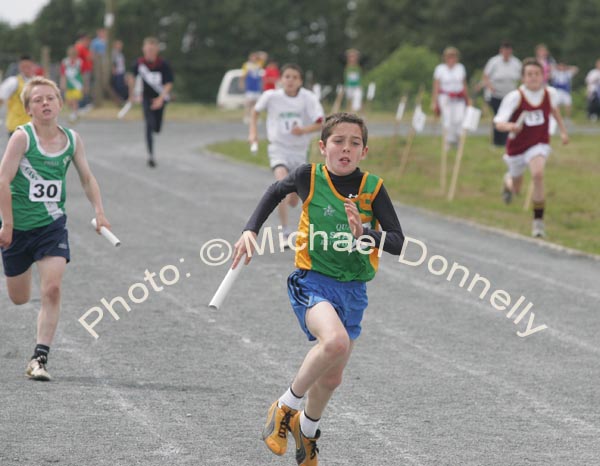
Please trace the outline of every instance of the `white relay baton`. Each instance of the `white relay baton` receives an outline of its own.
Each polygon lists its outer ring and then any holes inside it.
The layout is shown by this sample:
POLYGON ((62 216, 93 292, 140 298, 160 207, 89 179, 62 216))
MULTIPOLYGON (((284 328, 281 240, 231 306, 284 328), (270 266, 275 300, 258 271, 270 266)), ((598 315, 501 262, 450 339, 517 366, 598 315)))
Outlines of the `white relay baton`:
MULTIPOLYGON (((116 247, 120 246, 121 243, 119 239, 109 230, 105 227, 103 226, 100 231, 101 235, 105 237, 112 245, 116 247)), ((91 221, 92 226, 97 229, 97 223, 95 218, 94 217, 91 221)))
POLYGON ((209 308, 219 309, 232 287, 234 283, 241 271, 244 266, 242 263, 238 263, 237 267, 235 269, 229 268, 228 272, 218 288, 212 299, 209 304, 209 308))
POLYGON ((128 102, 124 104, 124 105, 118 113, 117 115, 118 119, 122 119, 128 113, 132 106, 132 104, 129 100, 128 102))

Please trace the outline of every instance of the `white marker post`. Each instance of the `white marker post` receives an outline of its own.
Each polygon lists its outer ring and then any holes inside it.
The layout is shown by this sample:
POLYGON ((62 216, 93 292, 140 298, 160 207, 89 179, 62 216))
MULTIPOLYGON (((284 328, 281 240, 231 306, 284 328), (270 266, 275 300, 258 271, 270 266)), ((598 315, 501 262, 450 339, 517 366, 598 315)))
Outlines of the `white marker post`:
MULTIPOLYGON (((105 227, 103 226, 100 231, 101 235, 105 237, 112 245, 116 247, 120 246, 121 243, 119 239, 109 230, 105 227)), ((97 227, 97 223, 95 218, 94 217, 91 221, 92 226, 96 229, 97 227)))
POLYGON ((376 83, 374 82, 370 82, 367 89, 367 95, 366 97, 367 101, 373 101, 376 91, 376 83))
POLYGON ((322 88, 320 84, 319 83, 315 83, 313 86, 312 91, 320 102, 321 98, 322 100, 322 88))
POLYGON ((362 105, 363 95, 362 87, 359 87, 355 89, 352 95, 351 108, 353 112, 358 112, 362 109, 362 105))
POLYGON ((453 170, 453 173, 450 188, 448 194, 448 201, 452 201, 455 195, 455 194, 460 167, 467 135, 467 131, 475 131, 478 127, 481 115, 481 110, 471 106, 468 106, 466 110, 462 126, 462 131, 453 170))
POLYGON ((129 100, 128 102, 124 104, 124 105, 120 110, 117 115, 118 120, 119 119, 123 119, 125 116, 130 110, 132 106, 132 104, 129 100))
POLYGON ((226 275, 218 288, 209 304, 209 307, 218 310, 221 306, 224 300, 228 294, 244 266, 242 263, 238 263, 237 267, 235 269, 229 268, 229 269, 226 275))
POLYGON ((421 105, 422 98, 424 91, 424 87, 421 86, 416 99, 416 104, 413 116, 411 128, 409 132, 404 150, 401 159, 399 171, 401 177, 404 173, 407 165, 412 143, 416 134, 422 132, 424 129, 426 121, 426 115, 423 111, 421 105))
POLYGON ((393 135, 388 148, 385 158, 385 166, 386 170, 390 168, 392 157, 396 147, 398 140, 400 129, 400 124, 405 110, 407 99, 406 93, 401 99, 398 105, 394 123, 393 135))
POLYGON ((344 95, 344 89, 343 85, 339 84, 337 87, 336 92, 336 98, 333 104, 331 111, 332 114, 337 113, 340 111, 341 106, 344 95))
POLYGON ((401 99, 398 105, 397 110, 395 117, 396 122, 400 122, 401 121, 404 114, 407 100, 407 95, 404 95, 401 99))

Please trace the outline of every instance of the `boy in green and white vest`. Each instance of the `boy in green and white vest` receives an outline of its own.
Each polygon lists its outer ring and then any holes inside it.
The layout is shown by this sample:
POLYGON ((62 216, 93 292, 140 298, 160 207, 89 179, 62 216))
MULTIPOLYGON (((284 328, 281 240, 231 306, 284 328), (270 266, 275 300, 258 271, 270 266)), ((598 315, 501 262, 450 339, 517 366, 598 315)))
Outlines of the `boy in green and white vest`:
POLYGON ((54 82, 41 77, 35 77, 26 84, 21 95, 24 107, 33 121, 19 127, 10 138, 0 166, 0 245, 9 298, 16 304, 28 303, 31 294, 32 264, 37 264, 40 277, 41 305, 37 323, 37 343, 25 373, 34 380, 51 380, 46 367, 50 348, 58 323, 60 310, 62 278, 70 256, 64 207, 66 196, 66 174, 71 162, 76 166, 83 188, 95 211, 98 233, 101 227, 111 228, 104 214, 99 186, 89 167, 81 138, 76 132, 59 126, 57 120, 62 104, 60 91, 54 82))
POLYGON ((288 277, 288 294, 299 324, 310 341, 318 341, 307 354, 291 385, 283 395, 271 405, 263 434, 263 440, 274 454, 283 455, 287 448, 287 432, 291 431, 296 443, 296 459, 299 466, 314 466, 318 464, 317 445, 319 420, 331 396, 340 383, 356 339, 360 335, 362 318, 367 305, 366 282, 375 277, 381 249, 392 254, 400 254, 404 238, 395 210, 380 177, 359 170, 358 163, 367 156, 367 129, 362 119, 353 114, 341 113, 329 116, 324 123, 319 144, 325 159, 325 164, 304 164, 269 187, 235 245, 233 268, 246 256, 245 263, 249 262, 256 247, 256 238, 261 227, 275 207, 290 193, 295 192, 302 200, 302 211, 295 245, 288 245, 296 250, 295 264, 297 269, 288 277), (307 399, 303 410, 302 405, 306 394, 307 399))

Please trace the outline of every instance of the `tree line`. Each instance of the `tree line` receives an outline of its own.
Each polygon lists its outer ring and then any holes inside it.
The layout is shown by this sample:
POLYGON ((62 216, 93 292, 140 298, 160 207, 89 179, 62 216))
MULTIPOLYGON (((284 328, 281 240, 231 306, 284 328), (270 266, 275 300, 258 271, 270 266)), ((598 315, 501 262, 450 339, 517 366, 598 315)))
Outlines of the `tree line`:
MULTIPOLYGON (((575 82, 581 83, 586 71, 592 68, 600 52, 595 40, 600 17, 600 0, 571 0, 567 2, 549 2, 545 0, 526 0, 518 3, 504 0, 419 0, 329 0, 298 2, 283 0, 112 0, 115 18, 110 37, 124 40, 124 53, 130 63, 139 55, 143 37, 156 35, 165 46, 163 53, 170 61, 176 73, 176 91, 180 99, 214 101, 220 80, 227 69, 240 67, 252 50, 265 50, 280 63, 297 62, 308 72, 305 80, 334 85, 342 81, 343 52, 350 47, 358 48, 363 54, 367 71, 376 67, 400 47, 406 45, 424 47, 439 55, 445 46, 454 45, 462 52, 461 60, 470 74, 482 68, 489 57, 495 54, 501 41, 507 39, 513 43, 515 55, 521 58, 532 55, 536 44, 544 42, 554 57, 578 66, 581 71, 575 82)), ((0 64, 3 68, 20 54, 27 53, 39 59, 39 51, 43 45, 50 47, 51 61, 58 62, 81 32, 94 33, 95 29, 103 26, 108 1, 88 0, 51 0, 32 23, 13 27, 0 22, 0 64)))

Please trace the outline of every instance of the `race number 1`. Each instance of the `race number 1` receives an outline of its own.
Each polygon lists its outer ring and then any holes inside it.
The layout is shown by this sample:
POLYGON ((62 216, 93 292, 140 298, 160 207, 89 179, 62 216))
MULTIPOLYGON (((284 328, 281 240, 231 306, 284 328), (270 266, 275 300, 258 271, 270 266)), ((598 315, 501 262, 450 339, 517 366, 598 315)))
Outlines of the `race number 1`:
POLYGON ((301 125, 301 121, 299 118, 295 118, 291 117, 293 118, 284 118, 279 121, 279 130, 281 134, 287 134, 291 133, 294 127, 299 126, 301 125))
POLYGON ((30 201, 35 202, 59 202, 61 198, 62 180, 33 180, 30 184, 29 197, 30 201))

